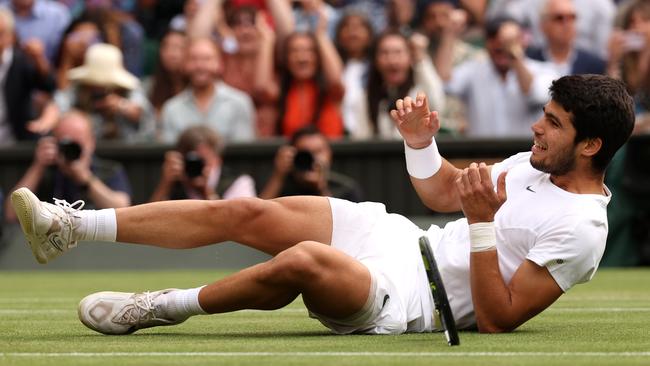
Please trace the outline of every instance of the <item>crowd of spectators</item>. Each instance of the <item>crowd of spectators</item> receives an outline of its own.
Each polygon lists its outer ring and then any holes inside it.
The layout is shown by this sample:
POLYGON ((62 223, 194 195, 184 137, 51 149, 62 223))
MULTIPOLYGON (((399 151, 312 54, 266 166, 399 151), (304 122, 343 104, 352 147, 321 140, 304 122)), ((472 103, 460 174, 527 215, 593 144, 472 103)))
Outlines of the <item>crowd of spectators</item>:
MULTIPOLYGON (((44 166, 59 166, 63 181, 72 180, 88 188, 87 174, 75 177, 62 161, 51 156, 58 144, 57 133, 68 120, 88 120, 93 150, 95 141, 113 140, 131 144, 158 142, 177 144, 176 152, 209 152, 202 185, 193 185, 182 173, 182 156, 166 155, 161 185, 153 199, 169 198, 181 182, 188 196, 223 197, 215 185, 221 168, 220 154, 223 143, 279 138, 296 141, 295 133, 318 132, 325 142, 341 139, 399 139, 388 113, 397 98, 423 91, 441 117, 442 133, 457 136, 493 138, 530 136, 530 124, 541 115, 551 81, 565 74, 601 73, 624 79, 637 102, 639 133, 650 129, 650 0, 137 0, 0 0, 0 146, 39 140, 31 170, 36 172, 44 166), (209 130, 217 135, 204 141, 195 136, 209 130), (219 141, 219 147, 199 148, 213 140, 219 141)), ((288 176, 287 163, 277 164, 274 178, 288 176)), ((287 146, 278 153, 279 163, 296 154, 287 146)), ((282 193, 281 188, 259 190, 268 198, 282 193)), ((327 168, 330 163, 316 160, 315 168, 327 168)), ((92 148, 83 153, 92 157, 92 148)))
POLYGON ((606 73, 624 80, 638 99, 640 117, 646 120, 650 29, 649 0, 281 0, 95 0, 0 0, 0 48, 2 52, 0 79, 4 84, 0 101, 0 143, 9 144, 50 134, 64 113, 74 109, 89 113, 96 139, 137 143, 155 141, 174 143, 186 127, 209 125, 226 141, 253 141, 273 137, 290 137, 295 131, 312 124, 329 139, 399 139, 387 113, 397 98, 423 91, 442 118, 443 132, 458 136, 501 137, 530 135, 529 125, 540 115, 550 81, 570 73, 606 73))
MULTIPOLYGON (((635 134, 650 133, 650 0, 91 0, 0 0, 0 147, 31 142, 35 147, 33 161, 15 187, 28 186, 43 199, 61 198, 74 203, 83 199, 90 208, 120 207, 131 204, 131 187, 125 170, 119 163, 95 157, 95 145, 109 140, 127 144, 169 143, 160 176, 150 201, 181 198, 218 199, 253 196, 265 198, 297 194, 312 194, 362 200, 362 191, 352 179, 332 170, 331 140, 396 140, 400 138, 388 115, 396 99, 422 91, 441 118, 441 133, 453 137, 505 138, 531 137, 530 125, 541 115, 551 81, 567 74, 600 73, 624 80, 636 102, 635 134), (277 152, 273 171, 266 182, 254 182, 249 175, 231 171, 221 157, 225 144, 232 142, 253 142, 275 138, 287 139, 277 152)), ((648 217, 646 199, 628 195, 624 175, 625 147, 613 162, 606 182, 617 199, 610 204, 611 241, 617 249, 632 241, 627 233, 641 212, 648 217)), ((12 222, 14 213, 0 195, 0 215, 12 222)))

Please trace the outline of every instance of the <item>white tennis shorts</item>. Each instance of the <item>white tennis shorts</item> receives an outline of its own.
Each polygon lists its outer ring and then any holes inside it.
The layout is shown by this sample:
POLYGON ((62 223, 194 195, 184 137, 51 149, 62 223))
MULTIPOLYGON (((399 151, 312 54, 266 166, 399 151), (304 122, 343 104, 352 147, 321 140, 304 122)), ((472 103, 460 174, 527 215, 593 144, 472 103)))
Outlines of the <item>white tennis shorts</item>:
POLYGON ((418 240, 425 232, 403 216, 387 213, 383 204, 370 202, 356 203, 338 199, 330 198, 333 221, 332 247, 340 250, 358 260, 369 269, 372 279, 370 293, 365 306, 356 314, 346 319, 333 319, 310 312, 310 316, 316 318, 335 333, 345 334, 349 333, 398 334, 406 332, 421 332, 430 330, 433 311, 433 301, 420 253, 418 240))

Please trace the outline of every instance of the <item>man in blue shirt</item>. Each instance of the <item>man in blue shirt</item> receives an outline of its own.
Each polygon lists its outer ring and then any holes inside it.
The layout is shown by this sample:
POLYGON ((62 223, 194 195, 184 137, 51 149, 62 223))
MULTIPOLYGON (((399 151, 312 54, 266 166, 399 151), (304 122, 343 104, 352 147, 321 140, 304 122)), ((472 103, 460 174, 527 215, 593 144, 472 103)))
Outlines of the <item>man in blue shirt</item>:
POLYGON ((70 22, 71 18, 68 9, 63 5, 55 1, 35 0, 3 0, 2 5, 7 6, 14 14, 16 21, 16 31, 21 43, 29 42, 35 39, 40 41, 44 46, 46 55, 50 62, 53 62, 61 42, 62 35, 70 22))

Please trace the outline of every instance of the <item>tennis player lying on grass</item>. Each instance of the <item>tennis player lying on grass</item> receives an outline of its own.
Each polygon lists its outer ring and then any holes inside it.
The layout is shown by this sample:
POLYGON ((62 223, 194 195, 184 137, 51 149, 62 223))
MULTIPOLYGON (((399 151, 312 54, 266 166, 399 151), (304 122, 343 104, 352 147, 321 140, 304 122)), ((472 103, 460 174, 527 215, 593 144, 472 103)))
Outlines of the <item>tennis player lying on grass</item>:
POLYGON ((12 193, 12 201, 27 239, 38 261, 43 264, 85 240, 117 241, 183 249, 232 240, 270 254, 275 257, 206 286, 183 290, 173 289, 140 293, 101 292, 87 296, 79 305, 79 318, 91 329, 108 334, 127 334, 146 327, 179 324, 192 315, 221 313, 245 309, 275 310, 289 304, 300 294, 311 314, 335 333, 381 333, 426 332, 436 330, 432 297, 418 246, 418 237, 427 234, 438 263, 458 327, 486 332, 511 331, 550 305, 575 284, 591 280, 604 250, 607 233, 606 207, 611 195, 603 183, 604 170, 617 149, 628 139, 634 123, 633 102, 621 82, 602 76, 569 76, 556 80, 550 88, 551 100, 545 107, 543 116, 532 127, 534 143, 530 152, 517 154, 495 165, 475 164, 461 171, 440 157, 433 137, 440 127, 436 112, 429 112, 425 95, 399 100, 391 114, 405 140, 407 165, 412 182, 424 203, 435 211, 464 211, 465 218, 423 231, 402 216, 387 213, 382 203, 355 203, 315 196, 278 198, 274 200, 246 199, 223 201, 166 201, 125 208, 94 211, 80 210, 61 200, 56 205, 40 202, 29 190, 22 188, 12 193))

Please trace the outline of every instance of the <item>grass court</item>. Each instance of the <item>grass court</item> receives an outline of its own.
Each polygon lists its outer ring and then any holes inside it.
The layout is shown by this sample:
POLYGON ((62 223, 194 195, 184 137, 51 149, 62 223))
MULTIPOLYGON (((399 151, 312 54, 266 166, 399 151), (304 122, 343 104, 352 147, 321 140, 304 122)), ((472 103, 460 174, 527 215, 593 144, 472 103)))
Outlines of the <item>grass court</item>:
POLYGON ((650 269, 600 269, 591 283, 576 286, 543 313, 510 334, 484 335, 473 332, 461 332, 461 346, 449 348, 442 334, 409 334, 397 336, 333 335, 317 321, 309 318, 300 298, 286 308, 274 312, 244 311, 228 314, 195 317, 178 326, 146 329, 128 336, 104 336, 85 328, 78 320, 76 310, 79 300, 89 293, 106 290, 131 292, 176 287, 192 287, 212 281, 227 274, 223 272, 199 271, 118 272, 0 271, 0 365, 203 365, 207 364, 240 365, 474 365, 650 365, 650 269))

